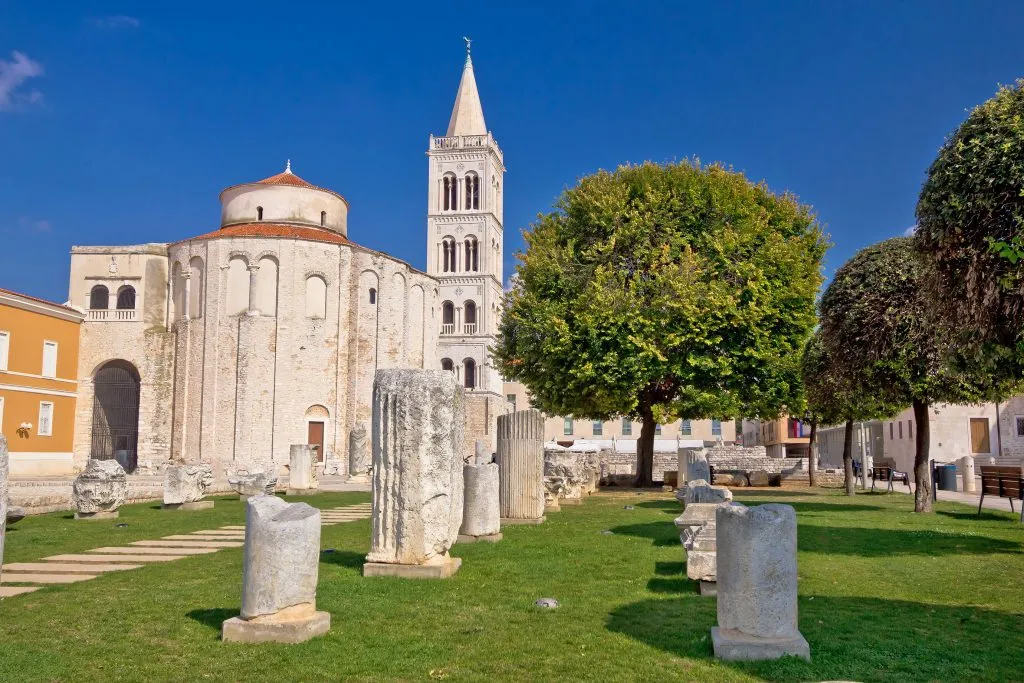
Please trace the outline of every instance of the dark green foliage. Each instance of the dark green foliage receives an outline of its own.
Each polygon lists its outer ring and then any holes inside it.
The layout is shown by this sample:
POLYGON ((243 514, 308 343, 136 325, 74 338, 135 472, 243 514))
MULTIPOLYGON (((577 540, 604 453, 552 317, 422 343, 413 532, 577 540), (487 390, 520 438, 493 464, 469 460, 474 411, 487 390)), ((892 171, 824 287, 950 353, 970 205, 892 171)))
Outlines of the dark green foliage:
POLYGON ((722 167, 688 163, 632 166, 592 175, 564 192, 552 213, 539 217, 525 237, 528 248, 520 257, 516 284, 507 296, 495 358, 505 378, 525 383, 538 407, 548 413, 604 420, 621 414, 652 424, 650 436, 642 431, 640 449, 653 434, 653 421, 735 416, 774 416, 799 398, 799 353, 814 323, 814 296, 821 282, 820 265, 827 245, 810 210, 788 195, 780 196, 722 167))
POLYGON ((936 305, 950 332, 963 331, 958 345, 970 347, 985 365, 983 372, 1004 372, 1018 377, 1022 375, 1021 351, 1024 347, 1024 287, 1024 79, 1010 87, 1002 87, 993 98, 976 108, 943 146, 929 170, 917 207, 918 228, 915 239, 929 271, 928 285, 936 305))

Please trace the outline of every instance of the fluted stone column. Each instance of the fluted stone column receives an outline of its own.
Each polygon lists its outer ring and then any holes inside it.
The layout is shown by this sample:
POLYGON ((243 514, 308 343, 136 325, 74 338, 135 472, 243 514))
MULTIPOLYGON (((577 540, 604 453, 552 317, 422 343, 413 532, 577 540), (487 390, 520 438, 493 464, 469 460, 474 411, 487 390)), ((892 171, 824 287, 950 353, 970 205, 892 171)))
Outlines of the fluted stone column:
POLYGON ((451 372, 442 370, 381 369, 376 371, 373 394, 372 435, 372 502, 373 508, 371 549, 363 570, 365 576, 399 576, 411 578, 442 578, 455 574, 462 561, 447 554, 456 539, 463 520, 463 465, 462 456, 465 417, 464 394, 451 372))
POLYGON ((222 638, 226 641, 255 643, 262 642, 298 643, 324 633, 330 628, 330 613, 317 611, 315 602, 320 550, 321 515, 319 510, 304 503, 288 503, 274 496, 261 495, 249 499, 247 506, 243 570, 242 602, 240 616, 224 621, 222 628, 222 638))
POLYGON ((500 530, 499 481, 499 469, 497 464, 467 464, 463 465, 464 481, 464 505, 463 520, 457 542, 463 543, 481 541, 496 542, 502 539, 500 530))
POLYGON ((291 444, 289 454, 290 458, 289 467, 289 485, 287 491, 287 495, 308 495, 318 492, 318 482, 314 471, 316 455, 312 446, 308 444, 291 444))
POLYGON ((349 439, 349 470, 347 482, 352 483, 369 483, 370 457, 367 430, 364 423, 360 422, 351 429, 349 439))
POLYGON ((754 660, 775 659, 785 655, 796 655, 810 660, 809 645, 799 631, 797 617, 797 527, 794 507, 772 503, 749 508, 736 503, 719 506, 716 511, 717 577, 717 608, 718 626, 711 629, 715 657, 726 660, 754 660))
POLYGON ((9 456, 6 438, 0 434, 0 577, 2 577, 2 571, 4 550, 5 530, 7 517, 8 497, 9 456))
POLYGON ((544 423, 543 415, 538 410, 524 410, 497 416, 497 459, 499 470, 499 495, 501 524, 539 524, 544 521, 545 498, 543 433, 544 423))
POLYGON ((703 448, 681 447, 677 449, 678 467, 678 483, 680 487, 687 482, 693 480, 711 481, 710 467, 707 457, 707 449, 703 448))

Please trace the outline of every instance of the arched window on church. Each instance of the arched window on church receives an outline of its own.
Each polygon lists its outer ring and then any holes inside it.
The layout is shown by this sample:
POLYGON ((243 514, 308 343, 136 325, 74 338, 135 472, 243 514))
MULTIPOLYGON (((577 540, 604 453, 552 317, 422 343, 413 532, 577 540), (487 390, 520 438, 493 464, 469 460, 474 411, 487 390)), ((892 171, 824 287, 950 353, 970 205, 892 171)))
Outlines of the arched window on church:
POLYGON ((205 280, 205 267, 202 258, 198 256, 195 256, 190 259, 189 264, 190 275, 189 280, 189 317, 194 318, 201 318, 203 315, 203 310, 205 302, 204 290, 205 280))
POLYGON ((479 209, 479 176, 473 172, 469 172, 465 177, 465 208, 468 210, 474 210, 479 209))
POLYGON ((108 308, 109 304, 109 291, 107 287, 101 284, 97 284, 90 290, 90 301, 89 308, 96 310, 104 310, 108 308))
POLYGON ((468 358, 465 359, 463 364, 464 368, 464 387, 468 389, 474 389, 476 386, 476 362, 472 359, 468 358))
POLYGON ((447 236, 442 241, 442 272, 456 272, 456 243, 453 237, 447 236))
POLYGON ((369 288, 369 303, 374 306, 377 302, 377 290, 374 288, 369 288))
POLYGON ((263 220, 263 207, 261 206, 257 206, 257 218, 258 222, 263 220))
POLYGON ((311 275, 306 279, 305 294, 305 313, 307 318, 326 318, 326 301, 327 287, 326 282, 323 277, 316 275, 311 275))
POLYGON ((466 301, 464 304, 464 334, 476 334, 477 330, 477 308, 475 302, 471 301, 466 301))
POLYGON ((321 211, 320 218, 320 223, 323 228, 326 224, 326 211, 321 211))
POLYGON ((442 305, 442 321, 441 334, 454 334, 455 330, 455 321, 454 304, 450 301, 445 301, 442 305))
POLYGON ((468 236, 465 241, 465 270, 469 272, 477 272, 479 269, 479 245, 476 236, 468 236))
POLYGON ((457 210, 458 190, 458 184, 455 175, 451 173, 447 173, 443 176, 442 183, 442 207, 444 211, 453 211, 457 210))
POLYGON ((441 365, 442 369, 447 371, 454 372, 454 365, 453 361, 449 358, 443 358, 441 361, 441 365))

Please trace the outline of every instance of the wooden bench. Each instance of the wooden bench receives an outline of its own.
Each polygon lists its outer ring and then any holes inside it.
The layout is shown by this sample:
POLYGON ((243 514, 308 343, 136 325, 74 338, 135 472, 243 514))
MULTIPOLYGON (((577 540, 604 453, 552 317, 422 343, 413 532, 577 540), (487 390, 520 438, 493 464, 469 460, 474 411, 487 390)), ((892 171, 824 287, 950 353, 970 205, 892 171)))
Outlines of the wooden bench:
POLYGON ((880 480, 888 483, 888 492, 894 492, 893 481, 901 481, 909 487, 909 473, 898 471, 894 460, 890 458, 879 458, 873 462, 872 473, 871 472, 872 482, 871 490, 874 490, 876 481, 880 480))
POLYGON ((1015 512, 1013 501, 1017 500, 1022 501, 1021 510, 1021 522, 1024 523, 1024 468, 1020 467, 998 466, 980 466, 982 481, 978 512, 979 517, 982 509, 982 502, 987 494, 1009 499, 1011 512, 1015 512))

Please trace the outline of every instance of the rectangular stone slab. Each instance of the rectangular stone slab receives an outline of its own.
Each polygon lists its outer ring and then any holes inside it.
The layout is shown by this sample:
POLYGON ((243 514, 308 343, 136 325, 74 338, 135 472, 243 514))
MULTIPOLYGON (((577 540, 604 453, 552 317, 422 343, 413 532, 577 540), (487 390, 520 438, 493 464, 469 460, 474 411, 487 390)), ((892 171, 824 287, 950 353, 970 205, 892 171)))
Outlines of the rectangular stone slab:
POLYGON ((148 540, 134 542, 130 544, 135 546, 170 547, 193 547, 224 548, 241 547, 245 544, 241 542, 217 541, 186 541, 164 540, 148 540))
POLYGON ((187 555, 146 554, 144 549, 138 548, 135 555, 103 554, 68 554, 51 556, 42 559, 49 561, 64 562, 81 562, 112 563, 122 562, 127 563, 166 562, 185 558, 187 555))
POLYGON ((23 594, 33 592, 40 589, 38 586, 0 586, 0 598, 12 597, 23 594))
POLYGON ((219 536, 194 534, 196 535, 173 535, 164 537, 160 540, 183 541, 215 541, 215 542, 236 540, 244 540, 244 535, 236 537, 229 537, 219 536))
POLYGON ((244 537, 244 528, 240 530, 224 530, 226 529, 204 530, 189 532, 193 535, 202 535, 221 536, 236 537, 240 536, 244 537))
POLYGON ((96 578, 96 574, 59 574, 37 573, 12 573, 3 575, 0 579, 0 583, 27 583, 50 584, 61 584, 79 582, 96 578))
POLYGON ((226 526, 220 528, 223 530, 245 530, 245 526, 243 525, 233 525, 231 526, 226 526))
POLYGON ((762 638, 749 635, 733 629, 722 629, 714 626, 711 630, 714 656, 725 661, 753 661, 777 659, 787 655, 794 655, 810 661, 809 644, 799 632, 795 638, 762 638))
POLYGON ((276 642, 290 644, 300 643, 327 632, 330 627, 330 613, 318 611, 309 618, 285 622, 254 622, 235 617, 224 621, 222 625, 222 641, 227 642, 254 643, 276 642))
POLYGON ((143 550, 138 547, 103 547, 85 551, 91 553, 114 554, 126 554, 130 555, 143 553, 151 555, 168 555, 183 556, 207 554, 217 552, 219 548, 170 548, 150 547, 143 550))
POLYGON ((363 566, 363 577, 392 577, 418 579, 441 579, 451 577, 461 568, 462 558, 451 557, 444 564, 420 565, 389 563, 366 562, 363 566))
POLYGON ((31 562, 33 563, 11 563, 3 566, 3 571, 12 573, 27 572, 76 573, 93 574, 114 571, 136 569, 144 566, 139 564, 67 563, 31 562))

